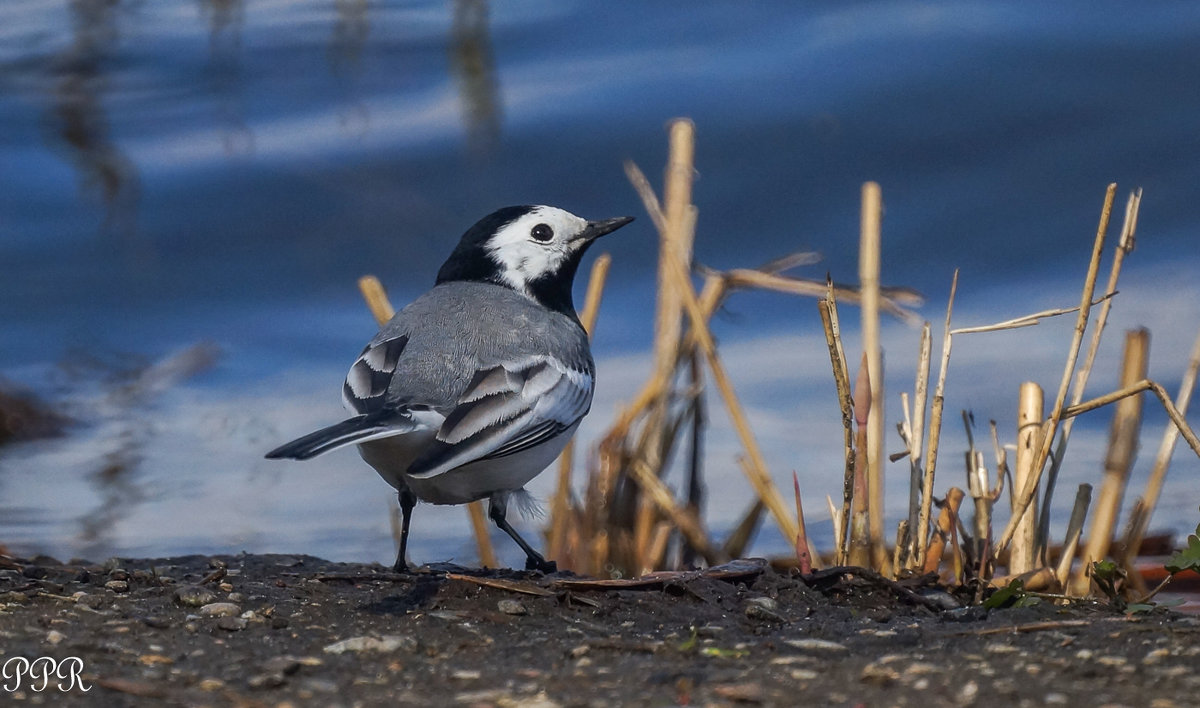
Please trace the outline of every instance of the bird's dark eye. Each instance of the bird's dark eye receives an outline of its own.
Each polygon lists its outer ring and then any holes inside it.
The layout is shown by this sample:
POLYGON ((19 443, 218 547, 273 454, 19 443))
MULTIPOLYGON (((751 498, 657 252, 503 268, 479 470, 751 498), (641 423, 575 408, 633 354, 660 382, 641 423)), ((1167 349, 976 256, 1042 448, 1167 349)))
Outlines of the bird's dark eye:
POLYGON ((533 239, 542 242, 548 242, 553 238, 554 234, 553 229, 548 225, 544 223, 540 223, 531 228, 531 235, 533 239))

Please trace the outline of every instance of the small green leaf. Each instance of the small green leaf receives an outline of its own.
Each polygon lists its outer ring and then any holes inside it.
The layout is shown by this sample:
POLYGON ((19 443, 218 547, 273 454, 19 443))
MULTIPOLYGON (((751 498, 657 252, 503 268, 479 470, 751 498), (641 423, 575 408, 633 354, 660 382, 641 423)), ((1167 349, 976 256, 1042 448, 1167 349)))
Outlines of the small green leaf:
POLYGON ((1152 603, 1130 603, 1125 608, 1125 613, 1129 615, 1145 613, 1151 612, 1155 607, 1156 605, 1152 603))
POLYGON ((983 607, 987 609, 997 609, 1007 607, 1017 601, 1024 597, 1023 582, 1017 579, 1013 579, 1007 586, 996 591, 984 601, 983 607))
POLYGON ((1172 575, 1186 570, 1192 570, 1200 572, 1200 538, 1197 534, 1200 534, 1200 527, 1197 527, 1197 533, 1189 536, 1187 546, 1176 553, 1166 562, 1165 567, 1172 575))

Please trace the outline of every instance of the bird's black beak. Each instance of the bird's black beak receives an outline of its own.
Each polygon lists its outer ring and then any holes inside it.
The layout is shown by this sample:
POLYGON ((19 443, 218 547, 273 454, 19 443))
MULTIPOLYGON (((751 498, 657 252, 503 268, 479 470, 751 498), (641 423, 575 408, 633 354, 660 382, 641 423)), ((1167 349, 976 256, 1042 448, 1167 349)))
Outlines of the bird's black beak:
POLYGON ((579 237, 579 241, 590 242, 598 238, 614 231, 626 225, 634 220, 634 217, 627 216, 589 222, 579 237))

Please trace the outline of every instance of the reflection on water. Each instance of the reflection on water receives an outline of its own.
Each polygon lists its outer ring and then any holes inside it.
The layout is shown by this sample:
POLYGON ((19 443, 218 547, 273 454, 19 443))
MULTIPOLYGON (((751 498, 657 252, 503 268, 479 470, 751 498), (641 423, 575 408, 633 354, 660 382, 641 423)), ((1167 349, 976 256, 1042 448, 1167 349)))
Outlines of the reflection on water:
POLYGON ((224 129, 222 140, 226 155, 250 154, 254 148, 254 135, 246 123, 242 88, 244 84, 241 67, 242 27, 244 20, 244 0, 199 0, 203 14, 207 16, 209 23, 209 53, 208 82, 216 99, 218 122, 224 129))
POLYGON ((362 98, 359 83, 363 71, 362 60, 370 28, 368 13, 369 0, 335 0, 336 18, 334 22, 328 54, 332 72, 339 79, 338 87, 344 96, 344 105, 339 114, 339 123, 352 132, 360 134, 367 132, 370 127, 370 113, 362 98))
POLYGON ((488 0, 455 0, 451 50, 453 72, 458 84, 467 132, 467 146, 475 152, 484 152, 493 147, 499 136, 501 116, 495 67, 488 29, 488 0))
POLYGON ((72 41, 50 62, 54 79, 49 87, 52 106, 45 118, 48 129, 67 149, 68 156, 79 172, 84 190, 98 190, 106 208, 105 226, 126 237, 133 237, 139 191, 139 180, 134 166, 112 139, 103 103, 104 93, 107 87, 106 66, 115 52, 119 36, 116 25, 116 17, 120 4, 119 0, 70 0, 72 41))

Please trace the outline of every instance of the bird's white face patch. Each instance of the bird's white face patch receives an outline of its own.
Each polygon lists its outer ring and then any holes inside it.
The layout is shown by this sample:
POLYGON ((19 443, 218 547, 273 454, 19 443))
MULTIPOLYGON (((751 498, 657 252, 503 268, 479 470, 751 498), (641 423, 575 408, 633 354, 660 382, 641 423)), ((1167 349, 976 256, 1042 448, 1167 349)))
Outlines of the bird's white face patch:
POLYGON ((528 283, 558 271, 571 253, 585 244, 577 238, 587 227, 587 221, 564 210, 547 206, 540 206, 501 228, 487 243, 486 247, 493 261, 499 266, 501 278, 511 287, 526 293, 528 283))

